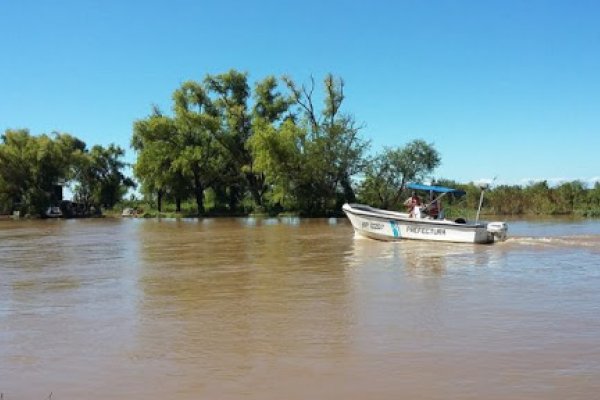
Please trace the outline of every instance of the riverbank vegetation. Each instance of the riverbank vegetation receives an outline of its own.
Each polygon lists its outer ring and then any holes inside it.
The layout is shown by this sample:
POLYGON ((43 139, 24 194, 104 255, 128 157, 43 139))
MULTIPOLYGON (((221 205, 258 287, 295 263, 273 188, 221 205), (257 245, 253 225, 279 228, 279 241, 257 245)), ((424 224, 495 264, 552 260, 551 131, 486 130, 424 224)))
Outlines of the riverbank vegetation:
MULTIPOLYGON (((280 79, 270 76, 255 83, 251 88, 246 74, 233 70, 223 74, 207 75, 202 82, 191 81, 183 83, 173 94, 173 112, 168 114, 156 108, 147 117, 134 122, 132 145, 138 156, 133 169, 145 198, 155 200, 158 212, 162 212, 164 201, 174 203, 176 212, 183 212, 182 204, 193 198, 197 214, 204 215, 208 211, 219 214, 233 214, 293 212, 305 216, 338 215, 344 202, 356 202, 360 192, 373 197, 388 190, 382 187, 388 182, 377 176, 384 170, 389 175, 388 168, 381 164, 389 161, 403 182, 429 174, 441 159, 431 144, 417 139, 404 148, 391 148, 373 158, 380 161, 380 169, 370 168, 373 159, 368 156, 369 141, 362 136, 362 125, 356 122, 354 116, 342 111, 345 96, 343 80, 330 75, 325 77, 320 89, 313 79, 306 85, 298 84, 287 76, 280 79)), ((399 192, 397 186, 392 191, 399 192)))
POLYGON ((112 208, 135 183, 124 175, 122 171, 126 164, 122 161, 124 150, 114 144, 107 147, 96 145, 89 149, 83 141, 74 136, 64 133, 43 134, 38 136, 31 135, 27 129, 5 131, 0 146, 0 211, 5 213, 17 210, 23 215, 41 216, 49 206, 58 205, 62 197, 62 189, 70 182, 73 186, 73 199, 80 205, 82 214, 88 215, 101 208, 112 208))
MULTIPOLYGON (((594 187, 588 187, 583 181, 575 180, 561 183, 551 187, 547 181, 532 182, 526 185, 499 185, 485 192, 482 213, 498 215, 527 215, 531 216, 552 215, 557 216, 600 217, 600 183, 595 183, 594 187)), ((466 190, 466 195, 460 198, 444 200, 447 205, 446 209, 453 215, 457 216, 469 214, 473 215, 479 204, 481 190, 475 183, 463 184, 450 180, 439 180, 439 184, 466 190)))
MULTIPOLYGON (((222 74, 208 75, 201 81, 187 81, 173 91, 171 111, 165 111, 153 106, 148 116, 134 121, 131 146, 137 155, 132 167, 138 190, 134 196, 127 191, 135 186, 134 179, 125 176, 124 150, 116 145, 88 147, 81 139, 66 133, 31 135, 27 129, 5 131, 0 143, 0 212, 19 210, 23 214, 40 215, 61 197, 60 189, 67 184, 72 190, 73 200, 87 210, 103 208, 117 215, 123 207, 136 208, 141 216, 209 216, 289 213, 301 216, 320 216, 339 215, 344 202, 360 202, 387 209, 400 209, 408 193, 403 189, 407 182, 428 180, 441 162, 441 156, 432 144, 420 139, 410 140, 403 146, 387 147, 377 154, 369 153, 369 140, 363 136, 364 126, 356 121, 353 114, 343 111, 346 97, 344 80, 327 74, 320 85, 312 78, 307 84, 300 84, 288 77, 266 77, 252 84, 245 73, 232 70, 222 74)), ((499 185, 488 191, 484 203, 483 213, 501 214, 566 215, 600 216, 600 186, 588 187, 578 180, 551 187, 545 181, 524 186, 499 185)), ((444 198, 447 215, 476 210, 481 190, 475 185, 438 179, 437 184, 464 189, 468 193, 460 199, 444 198)))

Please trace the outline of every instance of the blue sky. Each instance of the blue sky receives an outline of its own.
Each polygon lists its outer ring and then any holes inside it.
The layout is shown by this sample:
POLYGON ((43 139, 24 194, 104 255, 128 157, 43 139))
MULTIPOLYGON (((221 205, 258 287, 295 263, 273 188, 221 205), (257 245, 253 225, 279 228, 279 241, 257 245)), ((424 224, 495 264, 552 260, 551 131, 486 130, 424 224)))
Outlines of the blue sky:
POLYGON ((136 158, 129 146, 133 120, 147 116, 153 103, 170 111, 172 92, 186 79, 202 80, 205 75, 221 73, 233 68, 248 72, 251 83, 270 75, 289 75, 299 82, 308 82, 312 74, 318 81, 330 72, 345 79, 347 96, 344 110, 364 124, 363 137, 371 139, 373 153, 385 146, 400 146, 417 137, 433 143, 443 158, 435 176, 468 182, 497 176, 500 183, 521 183, 536 179, 578 179, 590 181, 600 178, 600 1, 297 1, 83 1, 4 1, 0 2, 0 129, 27 128, 35 134, 57 131, 73 133, 90 145, 115 143, 127 149, 127 161, 136 158))

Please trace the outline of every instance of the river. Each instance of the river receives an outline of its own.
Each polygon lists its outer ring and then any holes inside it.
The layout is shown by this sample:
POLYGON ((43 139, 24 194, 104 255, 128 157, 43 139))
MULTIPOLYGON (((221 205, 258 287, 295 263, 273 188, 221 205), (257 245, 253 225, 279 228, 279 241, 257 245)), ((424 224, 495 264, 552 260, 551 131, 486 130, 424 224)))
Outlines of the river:
POLYGON ((394 243, 355 238, 346 219, 291 219, 136 220, 128 219, 0 221, 0 392, 5 400, 20 399, 340 399, 593 399, 600 393, 600 220, 573 220, 510 221, 508 241, 493 245, 446 244, 410 241, 394 243))

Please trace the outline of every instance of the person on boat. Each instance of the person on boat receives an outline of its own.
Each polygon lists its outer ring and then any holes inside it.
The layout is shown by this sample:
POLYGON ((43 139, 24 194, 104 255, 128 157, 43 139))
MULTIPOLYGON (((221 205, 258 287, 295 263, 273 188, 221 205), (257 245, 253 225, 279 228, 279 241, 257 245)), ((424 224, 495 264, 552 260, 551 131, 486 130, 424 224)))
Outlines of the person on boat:
POLYGON ((441 201, 438 199, 434 198, 434 196, 432 193, 432 199, 427 207, 427 211, 430 217, 434 219, 439 219, 443 218, 442 214, 442 210, 441 201))
POLYGON ((411 218, 412 217, 416 217, 416 218, 420 217, 420 212, 421 200, 414 190, 411 197, 405 201, 405 205, 407 206, 407 210, 411 218))

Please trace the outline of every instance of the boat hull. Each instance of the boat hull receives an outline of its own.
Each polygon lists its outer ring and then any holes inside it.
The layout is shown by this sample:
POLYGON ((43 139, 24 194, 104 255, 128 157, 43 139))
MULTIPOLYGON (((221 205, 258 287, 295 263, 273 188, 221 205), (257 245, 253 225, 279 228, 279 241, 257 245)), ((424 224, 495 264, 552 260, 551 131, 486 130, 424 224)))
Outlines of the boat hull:
POLYGON ((422 218, 411 218, 408 214, 377 209, 368 206, 345 204, 343 210, 349 219, 357 234, 374 239, 392 241, 407 239, 465 243, 493 243, 495 237, 493 233, 488 232, 486 224, 479 224, 459 223, 447 220, 438 220, 422 218))

